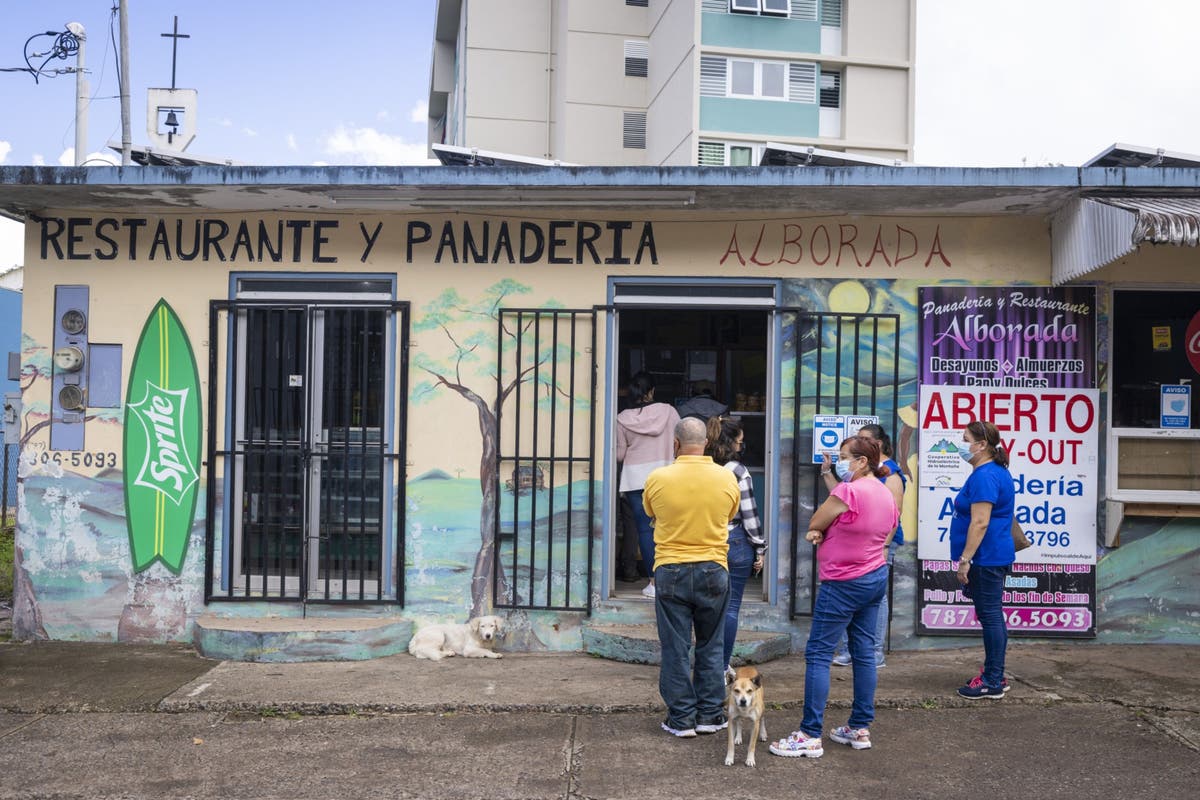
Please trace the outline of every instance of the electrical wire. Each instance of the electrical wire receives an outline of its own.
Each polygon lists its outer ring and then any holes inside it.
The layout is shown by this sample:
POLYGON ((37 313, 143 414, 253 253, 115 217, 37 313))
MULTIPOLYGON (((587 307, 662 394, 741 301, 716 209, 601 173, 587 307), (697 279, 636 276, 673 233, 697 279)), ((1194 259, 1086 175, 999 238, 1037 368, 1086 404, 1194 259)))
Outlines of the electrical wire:
POLYGON ((26 40, 23 50, 26 65, 25 69, 17 68, 6 69, 3 71, 26 71, 34 78, 35 83, 39 83, 39 77, 50 77, 75 71, 68 69, 56 69, 46 70, 46 65, 55 59, 65 60, 71 58, 78 52, 80 45, 78 37, 68 29, 60 32, 48 31, 33 34, 26 40), (50 36, 55 37, 53 45, 47 53, 29 53, 29 47, 33 40, 42 36, 50 36), (47 56, 38 67, 34 67, 31 60, 43 56, 47 56))

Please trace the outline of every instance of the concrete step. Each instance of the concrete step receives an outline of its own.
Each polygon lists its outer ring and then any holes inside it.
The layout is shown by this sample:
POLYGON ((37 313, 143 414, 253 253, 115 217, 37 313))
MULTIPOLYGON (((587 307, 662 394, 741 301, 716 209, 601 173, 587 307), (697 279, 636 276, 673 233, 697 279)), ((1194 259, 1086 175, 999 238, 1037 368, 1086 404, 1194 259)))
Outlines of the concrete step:
POLYGON ((379 658, 405 652, 414 631, 411 620, 395 617, 293 617, 237 618, 207 614, 197 618, 194 633, 194 644, 199 653, 208 658, 224 660, 264 662, 352 661, 379 658))
MULTIPOLYGON (((603 658, 630 663, 661 664, 661 654, 656 625, 585 624, 582 629, 582 646, 585 653, 603 658)), ((762 663, 791 654, 792 643, 790 634, 740 629, 737 635, 731 659, 734 666, 762 663)))

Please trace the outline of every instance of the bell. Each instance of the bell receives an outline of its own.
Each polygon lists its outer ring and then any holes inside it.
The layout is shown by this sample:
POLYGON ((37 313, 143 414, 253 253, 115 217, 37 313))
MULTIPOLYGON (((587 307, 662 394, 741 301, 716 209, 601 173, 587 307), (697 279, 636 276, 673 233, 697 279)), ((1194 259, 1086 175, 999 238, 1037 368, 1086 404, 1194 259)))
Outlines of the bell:
POLYGON ((176 114, 175 110, 169 110, 165 122, 165 126, 172 128, 178 128, 180 123, 176 114))

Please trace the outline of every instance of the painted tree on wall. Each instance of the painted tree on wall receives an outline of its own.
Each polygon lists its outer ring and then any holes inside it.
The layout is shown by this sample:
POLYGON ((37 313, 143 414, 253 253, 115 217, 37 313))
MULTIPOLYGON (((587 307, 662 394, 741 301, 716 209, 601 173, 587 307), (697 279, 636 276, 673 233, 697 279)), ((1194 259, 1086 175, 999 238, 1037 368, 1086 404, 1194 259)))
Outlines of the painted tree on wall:
MULTIPOLYGON (((510 279, 504 279, 486 289, 477 301, 468 301, 454 288, 447 289, 423 309, 422 315, 413 325, 414 332, 441 332, 451 344, 450 353, 439 360, 419 352, 413 365, 431 378, 414 386, 414 398, 419 401, 442 389, 453 391, 471 404, 476 411, 482 444, 479 473, 482 498, 479 521, 480 543, 471 579, 472 616, 487 613, 488 589, 494 566, 496 533, 496 513, 499 501, 499 483, 497 471, 498 416, 506 400, 519 386, 537 381, 537 369, 551 354, 541 353, 520 368, 497 390, 497 332, 507 340, 515 341, 529 332, 507 325, 501 327, 500 310, 510 296, 530 293, 531 288, 510 279)), ((502 597, 508 594, 508 586, 500 585, 496 590, 502 597)), ((506 579, 501 571, 499 579, 503 585, 506 579)))

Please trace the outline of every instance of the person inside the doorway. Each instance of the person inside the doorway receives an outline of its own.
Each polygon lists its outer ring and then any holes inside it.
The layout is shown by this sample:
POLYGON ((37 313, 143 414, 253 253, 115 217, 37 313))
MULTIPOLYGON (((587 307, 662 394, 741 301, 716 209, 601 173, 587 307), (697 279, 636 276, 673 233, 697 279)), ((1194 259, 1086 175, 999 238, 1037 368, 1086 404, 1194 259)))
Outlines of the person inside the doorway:
POLYGON ((737 632, 741 604, 746 584, 752 572, 759 572, 763 568, 766 546, 762 532, 754 495, 752 476, 741 460, 744 444, 744 433, 740 419, 728 416, 717 416, 707 420, 708 441, 705 452, 719 465, 730 471, 737 479, 741 497, 739 513, 728 525, 728 567, 730 579, 730 597, 724 625, 724 662, 727 673, 732 674, 731 658, 737 632))
POLYGON ((897 524, 898 511, 891 493, 879 478, 887 477, 888 469, 880 464, 880 446, 872 440, 856 436, 843 440, 835 467, 842 480, 812 516, 806 539, 816 546, 820 580, 805 655, 805 693, 803 716, 799 729, 769 746, 770 752, 785 757, 819 757, 823 754, 822 739, 824 714, 830 686, 831 657, 838 638, 846 631, 853 660, 853 703, 847 724, 831 730, 830 739, 858 750, 871 748, 869 725, 874 719, 874 699, 877 675, 873 652, 878 611, 887 585, 887 570, 884 544, 897 524))
POLYGON ((692 417, 676 423, 672 442, 677 456, 672 465, 656 469, 647 478, 643 495, 644 512, 654 521, 655 554, 656 620, 662 654, 659 687, 668 712, 661 729, 677 737, 688 738, 723 730, 728 724, 724 711, 724 624, 729 599, 728 546, 728 525, 739 514, 741 495, 735 475, 704 454, 707 436, 704 423, 692 417), (688 662, 693 633, 695 637, 694 667, 688 662))
POLYGON ((615 458, 621 465, 619 491, 628 502, 636 523, 642 563, 651 580, 641 593, 650 598, 655 597, 655 581, 653 575, 655 559, 655 539, 651 521, 643 509, 642 495, 647 478, 654 469, 671 464, 673 457, 673 431, 680 418, 674 407, 669 404, 654 401, 655 383, 650 373, 642 371, 634 374, 628 385, 628 400, 631 406, 617 415, 616 445, 615 458))
MULTIPOLYGON (((902 516, 906 479, 899 465, 893 458, 892 444, 889 436, 880 425, 872 423, 863 426, 856 435, 872 439, 880 445, 884 465, 890 470, 890 474, 881 479, 892 493, 898 511, 902 516)), ((886 666, 885 653, 889 620, 889 597, 885 593, 878 620, 874 653, 877 669, 886 666)), ((904 543, 902 525, 898 520, 894 533, 889 539, 887 545, 887 561, 889 573, 889 583, 896 550, 904 543)), ((849 666, 852 662, 846 638, 844 634, 836 647, 832 663, 839 666, 849 666)), ((837 484, 829 459, 826 455, 820 472, 828 489, 832 490, 837 484)))
POLYGON ((699 380, 692 384, 693 395, 677 407, 680 418, 695 417, 707 422, 712 418, 724 415, 728 412, 729 407, 715 398, 713 384, 707 380, 699 380))

